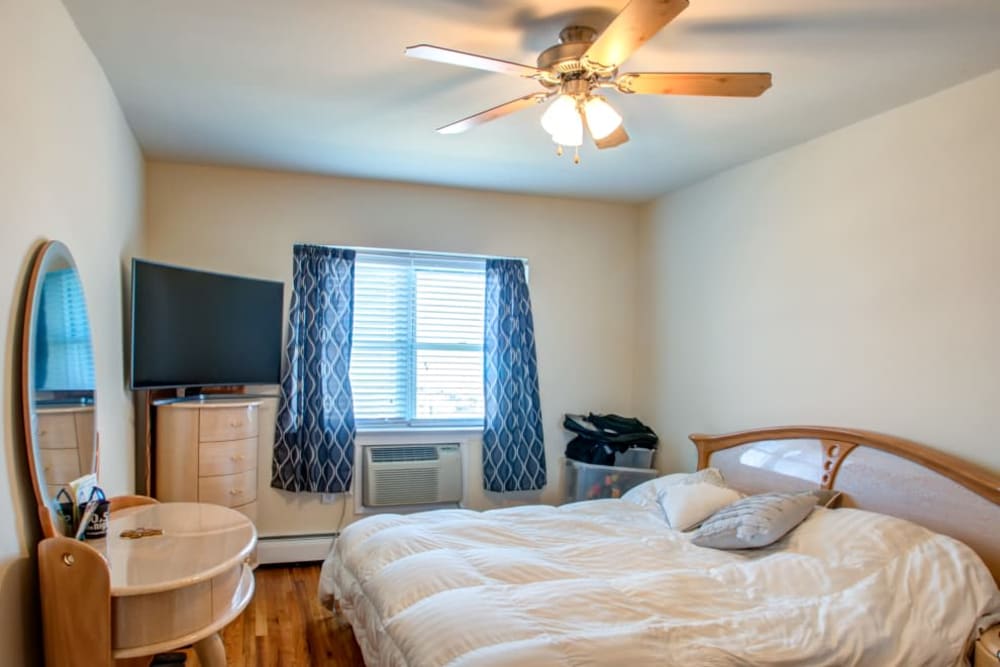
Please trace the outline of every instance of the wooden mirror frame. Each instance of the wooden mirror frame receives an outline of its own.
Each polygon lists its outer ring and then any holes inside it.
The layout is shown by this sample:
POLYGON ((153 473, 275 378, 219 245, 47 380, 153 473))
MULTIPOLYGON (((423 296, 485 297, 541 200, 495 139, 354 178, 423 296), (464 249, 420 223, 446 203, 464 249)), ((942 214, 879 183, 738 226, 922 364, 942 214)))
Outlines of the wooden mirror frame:
MULTIPOLYGON (((42 273, 52 257, 60 257, 79 275, 78 269, 71 253, 66 245, 58 241, 47 241, 37 252, 33 260, 26 292, 21 344, 21 397, 26 449, 41 529, 44 537, 58 537, 64 534, 58 529, 59 521, 38 473, 39 460, 36 455, 38 447, 33 418, 35 390, 33 380, 35 346, 33 324, 40 306, 42 273)), ((99 441, 95 420, 93 433, 94 447, 92 462, 93 472, 97 472, 99 457, 99 441)), ((94 406, 96 411, 96 388, 94 406)))

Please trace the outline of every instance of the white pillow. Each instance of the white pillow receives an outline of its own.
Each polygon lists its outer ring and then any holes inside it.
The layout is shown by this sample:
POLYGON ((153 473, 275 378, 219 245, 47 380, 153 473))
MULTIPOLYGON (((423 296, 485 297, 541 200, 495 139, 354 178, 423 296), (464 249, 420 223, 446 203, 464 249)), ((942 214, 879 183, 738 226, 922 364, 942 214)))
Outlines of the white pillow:
POLYGON ((713 483, 719 486, 725 486, 721 473, 716 468, 707 468, 693 473, 677 473, 665 475, 642 483, 631 489, 621 496, 621 500, 647 508, 656 508, 658 504, 658 498, 666 489, 679 484, 691 484, 699 482, 713 483))
POLYGON ((658 501, 664 512, 672 529, 683 531, 693 528, 722 508, 741 499, 741 494, 733 489, 707 482, 699 482, 691 484, 676 484, 661 492, 658 501))

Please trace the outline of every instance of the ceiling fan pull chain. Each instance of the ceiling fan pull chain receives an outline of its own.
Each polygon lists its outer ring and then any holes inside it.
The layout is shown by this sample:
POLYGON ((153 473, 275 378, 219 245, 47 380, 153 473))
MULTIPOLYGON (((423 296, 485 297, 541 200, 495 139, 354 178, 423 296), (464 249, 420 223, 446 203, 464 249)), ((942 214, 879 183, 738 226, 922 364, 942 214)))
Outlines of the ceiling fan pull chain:
POLYGON ((574 160, 574 164, 579 166, 580 162, 579 147, 576 147, 575 149, 574 160))
POLYGON ((563 155, 563 149, 562 145, 557 144, 556 155, 560 157, 563 155))

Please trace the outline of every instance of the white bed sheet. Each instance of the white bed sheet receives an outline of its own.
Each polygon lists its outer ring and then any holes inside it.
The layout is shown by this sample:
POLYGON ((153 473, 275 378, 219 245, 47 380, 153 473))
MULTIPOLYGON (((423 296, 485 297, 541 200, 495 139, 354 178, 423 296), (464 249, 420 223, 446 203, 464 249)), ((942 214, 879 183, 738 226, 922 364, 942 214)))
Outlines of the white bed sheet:
POLYGON ((1000 611, 1000 593, 982 561, 965 545, 902 520, 857 510, 818 510, 775 546, 751 552, 727 552, 691 546, 687 535, 669 529, 659 510, 619 500, 602 500, 555 507, 531 506, 483 512, 445 510, 406 516, 379 514, 345 528, 323 568, 320 595, 328 606, 335 599, 354 629, 368 667, 525 667, 621 665, 728 665, 900 666, 964 664, 963 649, 976 622, 1000 611))

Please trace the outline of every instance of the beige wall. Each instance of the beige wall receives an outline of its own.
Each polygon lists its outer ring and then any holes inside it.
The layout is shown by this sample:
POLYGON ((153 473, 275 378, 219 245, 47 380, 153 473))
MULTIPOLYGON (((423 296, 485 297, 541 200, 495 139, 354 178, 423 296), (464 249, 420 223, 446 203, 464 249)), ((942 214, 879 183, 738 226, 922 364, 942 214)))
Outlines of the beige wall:
MULTIPOLYGON (((541 499, 547 502, 559 501, 560 463, 565 440, 560 422, 563 412, 595 411, 633 412, 632 382, 636 236, 638 208, 630 206, 238 169, 152 162, 147 165, 147 228, 149 257, 162 261, 291 282, 291 246, 296 242, 518 256, 528 258, 539 361, 540 384, 550 482, 541 499)), ((259 469, 260 529, 263 535, 333 531, 341 512, 340 504, 320 505, 315 495, 281 493, 269 487, 272 420, 268 418, 259 469)), ((486 508, 498 502, 483 495, 481 476, 470 475, 467 502, 471 507, 486 508)), ((479 441, 475 438, 469 449, 470 472, 479 472, 479 441)))
POLYGON ((864 427, 909 437, 1000 470, 1000 200, 1000 70, 988 75, 764 159, 734 169, 656 201, 645 209, 640 233, 639 360, 636 388, 641 415, 651 421, 665 439, 658 466, 665 470, 692 468, 696 457, 686 435, 693 431, 717 432, 756 426, 805 423, 864 427))
POLYGON ((101 482, 113 493, 131 492, 133 483, 132 405, 123 384, 123 292, 122 261, 140 242, 142 219, 142 157, 103 73, 58 0, 6 0, 0 4, 0 164, 0 311, 4 315, 3 379, 0 383, 0 431, 3 435, 3 454, 0 459, 0 662, 6 665, 32 665, 40 662, 37 623, 35 551, 38 531, 34 500, 28 478, 20 409, 19 368, 21 314, 28 260, 43 240, 57 239, 66 243, 74 254, 81 274, 94 334, 98 396, 98 427, 101 433, 101 482))

